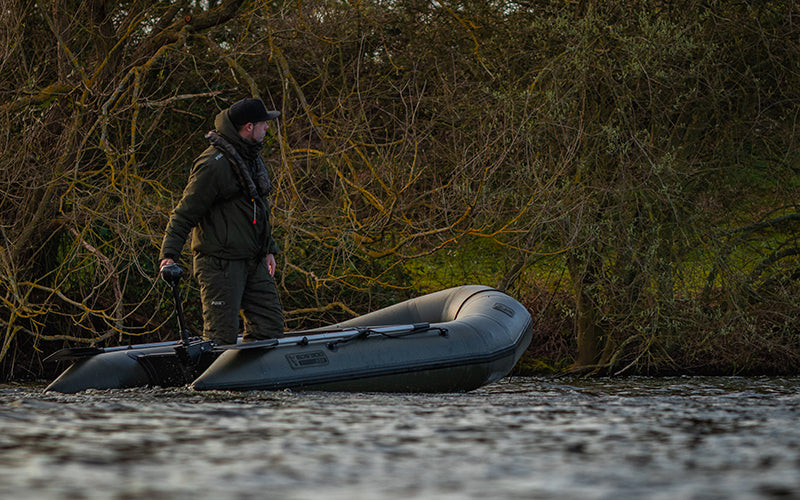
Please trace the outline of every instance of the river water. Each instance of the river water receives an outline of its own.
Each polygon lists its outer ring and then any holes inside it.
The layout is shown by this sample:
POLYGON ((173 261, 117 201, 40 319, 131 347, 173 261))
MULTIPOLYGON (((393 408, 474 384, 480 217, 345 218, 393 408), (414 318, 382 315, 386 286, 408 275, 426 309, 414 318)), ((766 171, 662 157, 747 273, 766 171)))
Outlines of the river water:
POLYGON ((0 385, 0 498, 74 499, 205 498, 372 499, 376 498, 497 499, 659 499, 800 498, 800 378, 678 378, 572 379, 532 378, 507 379, 470 393, 433 395, 299 392, 198 393, 185 389, 146 389, 84 392, 76 395, 45 394, 38 385, 0 385))

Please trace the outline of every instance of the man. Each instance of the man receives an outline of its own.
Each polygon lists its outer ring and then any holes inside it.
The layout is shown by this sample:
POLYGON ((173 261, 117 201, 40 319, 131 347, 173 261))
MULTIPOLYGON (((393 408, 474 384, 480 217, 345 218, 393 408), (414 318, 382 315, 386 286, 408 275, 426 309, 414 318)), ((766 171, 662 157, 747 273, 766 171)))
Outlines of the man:
POLYGON ((268 196, 271 190, 271 182, 261 155, 262 144, 271 121, 281 114, 276 111, 268 111, 260 99, 248 98, 237 102, 216 116, 213 130, 206 135, 211 144, 195 161, 182 198, 170 217, 162 244, 160 268, 172 264, 178 259, 190 231, 195 275, 200 284, 203 310, 203 337, 218 344, 236 344, 239 327, 239 311, 244 311, 244 341, 280 337, 283 333, 283 314, 274 279, 276 264, 275 255, 280 251, 272 236, 268 196))

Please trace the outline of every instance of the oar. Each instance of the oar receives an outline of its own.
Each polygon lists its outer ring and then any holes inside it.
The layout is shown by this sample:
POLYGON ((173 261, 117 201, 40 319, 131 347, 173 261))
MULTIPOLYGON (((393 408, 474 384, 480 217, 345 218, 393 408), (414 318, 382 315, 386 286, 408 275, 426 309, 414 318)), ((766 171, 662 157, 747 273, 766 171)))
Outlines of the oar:
POLYGON ((123 350, 132 350, 144 348, 164 347, 176 345, 176 340, 156 343, 121 346, 103 348, 95 347, 81 347, 63 348, 45 358, 42 362, 73 361, 94 356, 99 354, 123 350))
MULTIPOLYGON (((382 335, 392 338, 400 337, 411 334, 427 331, 432 329, 429 323, 416 323, 414 324, 407 324, 380 326, 364 326, 342 327, 288 332, 288 336, 233 345, 216 346, 214 351, 233 350, 272 349, 282 345, 307 345, 313 343, 327 343, 329 348, 333 348, 337 345, 361 338, 365 338, 373 334, 382 335)), ((441 332, 445 331, 440 328, 434 328, 441 332)))

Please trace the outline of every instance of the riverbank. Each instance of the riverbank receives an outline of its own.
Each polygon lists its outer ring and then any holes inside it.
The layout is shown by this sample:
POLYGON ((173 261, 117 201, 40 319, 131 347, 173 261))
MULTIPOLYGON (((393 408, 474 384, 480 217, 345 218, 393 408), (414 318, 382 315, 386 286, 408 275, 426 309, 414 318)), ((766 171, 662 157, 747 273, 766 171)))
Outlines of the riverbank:
POLYGON ((604 376, 608 375, 671 376, 792 376, 800 374, 800 333, 776 328, 770 323, 751 323, 741 330, 732 330, 720 322, 710 321, 696 324, 697 330, 657 332, 630 336, 626 344, 615 346, 616 351, 607 363, 578 367, 574 365, 578 355, 575 319, 575 302, 570 294, 540 289, 519 299, 531 312, 534 323, 534 335, 530 346, 515 368, 514 374, 525 376, 548 375, 581 375, 604 376))
MULTIPOLYGON (((703 332, 689 333, 660 337, 656 333, 648 344, 631 343, 607 364, 581 367, 576 367, 577 345, 574 329, 574 316, 570 312, 570 296, 562 295, 543 308, 540 301, 523 298, 522 302, 532 314, 534 325, 531 344, 511 373, 516 376, 564 376, 575 375, 596 377, 605 376, 792 376, 800 375, 800 341, 797 337, 779 336, 780 342, 769 335, 703 332)), ((50 382, 67 367, 64 363, 43 363, 43 358, 64 346, 63 342, 41 342, 36 348, 18 349, 8 359, 14 375, 7 380, 20 383, 39 381, 50 382)), ((171 340, 168 336, 157 340, 171 340)))

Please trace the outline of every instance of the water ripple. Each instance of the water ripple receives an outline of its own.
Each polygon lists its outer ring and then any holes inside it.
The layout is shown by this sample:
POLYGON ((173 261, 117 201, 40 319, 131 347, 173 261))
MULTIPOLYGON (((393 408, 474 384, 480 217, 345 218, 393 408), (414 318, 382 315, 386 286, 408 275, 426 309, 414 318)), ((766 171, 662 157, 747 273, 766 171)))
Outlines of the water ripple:
POLYGON ((90 391, 75 395, 44 394, 41 386, 0 386, 0 496, 47 498, 309 498, 574 498, 604 499, 663 498, 783 498, 800 496, 800 378, 675 378, 583 379, 526 378, 507 380, 470 393, 432 395, 296 392, 198 393, 185 389, 90 391))

